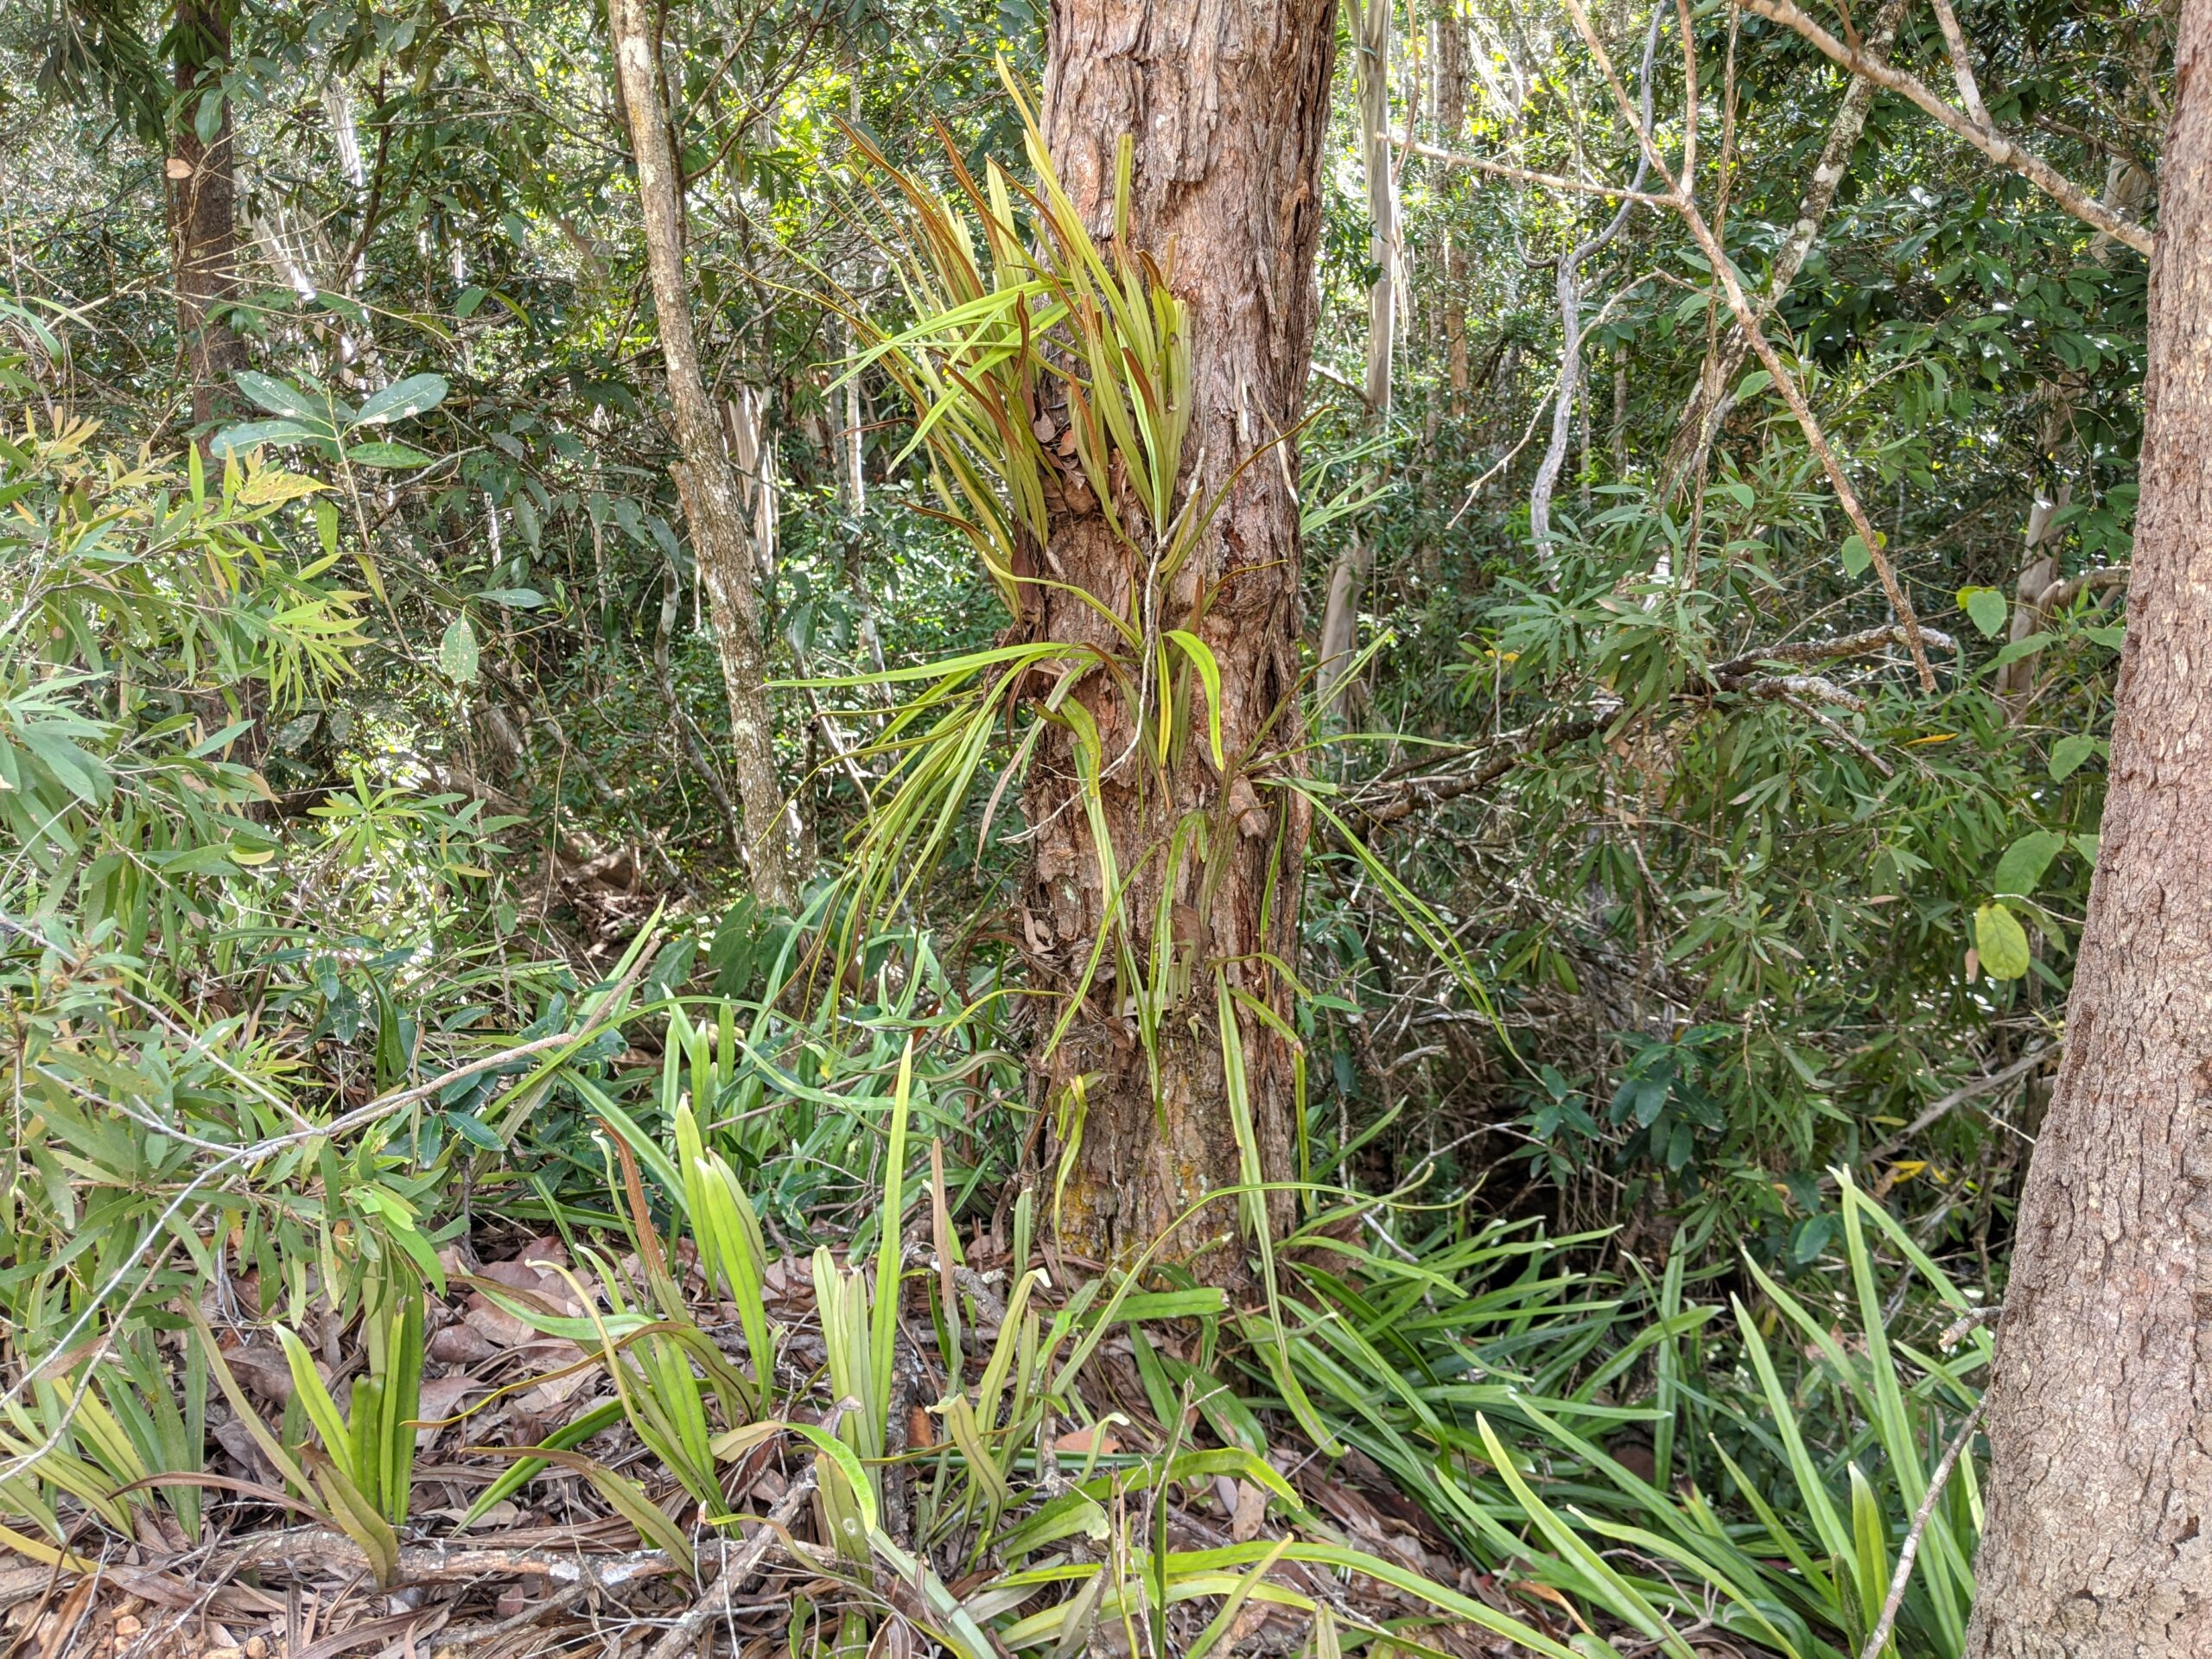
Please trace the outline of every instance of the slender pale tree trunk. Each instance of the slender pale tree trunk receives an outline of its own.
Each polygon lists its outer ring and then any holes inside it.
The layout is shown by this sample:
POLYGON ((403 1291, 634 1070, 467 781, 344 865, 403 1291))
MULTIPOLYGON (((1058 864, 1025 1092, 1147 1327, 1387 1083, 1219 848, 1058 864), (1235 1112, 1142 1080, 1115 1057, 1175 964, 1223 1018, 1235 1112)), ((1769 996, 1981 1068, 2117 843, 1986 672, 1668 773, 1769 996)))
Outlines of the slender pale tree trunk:
POLYGON ((1392 35, 1392 0, 1350 0, 1356 54, 1355 76, 1362 156, 1370 221, 1370 260, 1378 271, 1369 290, 1369 327, 1363 392, 1372 410, 1387 414, 1391 398, 1400 247, 1396 187, 1390 142, 1389 60, 1392 35))
MULTIPOLYGON (((1291 994, 1281 965, 1294 964, 1307 815, 1302 798, 1271 784, 1295 768, 1299 718, 1300 574, 1294 447, 1274 442, 1298 422, 1318 305, 1313 267, 1320 221, 1319 163, 1329 110, 1335 0, 1055 0, 1049 27, 1045 124, 1053 162, 1094 233, 1110 233, 1116 145, 1125 133, 1135 142, 1130 245, 1160 260, 1189 309, 1195 404, 1184 487, 1202 501, 1228 486, 1222 510, 1166 599, 1161 626, 1197 626, 1219 664, 1227 778, 1214 770, 1207 741, 1185 742, 1158 768, 1140 754, 1106 769, 1097 813, 1126 885, 1119 905, 1140 947, 1161 934, 1176 963, 1178 996, 1148 1058, 1128 1012, 1133 995, 1113 957, 1039 1082, 1067 1131, 1059 1151, 1071 1160, 1059 1232, 1065 1249, 1124 1260, 1172 1229, 1191 1202, 1239 1179, 1240 1154, 1218 1010, 1221 982, 1284 1017, 1291 994)), ((1047 988, 1071 988, 1109 908, 1071 742, 1058 733, 1040 743, 1024 798, 1036 851, 1020 918, 1034 976, 1047 988)), ((1293 1173, 1293 1053, 1266 1021, 1231 996, 1232 1045, 1242 1051, 1244 1097, 1263 1173, 1276 1179, 1293 1173)), ((1057 582, 1082 586, 1126 615, 1135 579, 1126 551, 1092 507, 1057 515, 1046 553, 1057 582)), ((1036 637, 1121 646, 1109 627, 1061 586, 1038 586, 1024 617, 1036 637)), ((1078 687, 1109 760, 1129 754, 1137 715, 1102 673, 1078 687)), ((1236 1268, 1226 1242, 1235 1207, 1220 1202, 1174 1236, 1173 1250, 1224 1277, 1236 1268)))
MULTIPOLYGON (((2040 478, 2029 512, 2023 541, 2022 563, 2008 633, 2011 644, 2026 639, 2038 630, 2042 619, 2042 595, 2057 579, 2057 550, 2053 538, 2054 522, 2070 500, 2070 483, 2063 478, 2046 493, 2040 478)), ((2037 455, 2059 461, 2068 448, 2067 435, 2072 408, 2063 388, 2052 387, 2051 397, 2038 424, 2037 455)), ((2033 684, 2034 667, 2031 656, 2011 663, 1999 671, 1996 687, 2000 696, 2017 703, 2033 684)))
POLYGON ((659 89, 653 8, 645 0, 608 0, 608 14, 620 91, 632 143, 679 461, 672 467, 702 580, 707 588, 731 717, 731 769, 738 786, 747 855, 756 892, 771 906, 789 910, 796 900, 787 811, 777 776, 753 548, 744 496, 701 372, 692 327, 679 178, 659 89))
POLYGON ((231 23, 226 0, 180 0, 175 18, 173 60, 179 108, 166 168, 178 319, 190 383, 193 418, 204 452, 211 425, 229 406, 232 378, 245 361, 242 341, 220 309, 234 301, 238 287, 236 199, 232 115, 227 99, 208 138, 201 137, 197 121, 204 97, 216 90, 231 59, 231 23))
POLYGON ((1316 656, 1317 709, 1324 715, 1334 709, 1341 697, 1348 709, 1357 701, 1344 679, 1357 656, 1358 611, 1371 567, 1371 550, 1368 538, 1356 531, 1332 566, 1316 656))
MULTIPOLYGON (((1387 422, 1391 403, 1401 248, 1396 186, 1389 134, 1389 67, 1393 0, 1351 0, 1351 11, 1356 49, 1355 77, 1362 153, 1370 219, 1370 259, 1378 273, 1369 291, 1369 325, 1363 390, 1370 418, 1387 422)), ((1354 532, 1332 567, 1317 653, 1318 707, 1330 711, 1347 691, 1343 679, 1357 652, 1357 613, 1371 567, 1372 548, 1369 537, 1354 532)))
POLYGON ((2175 110, 2161 179, 2162 209, 2152 270, 2149 365, 2131 616, 2120 671, 2104 833, 2067 1019, 2065 1060, 2026 1179, 1987 1419, 1993 1461, 1968 1659, 2180 1659, 2212 1654, 2212 890, 2204 873, 2212 838, 2212 0, 2186 0, 2177 54, 2175 110))

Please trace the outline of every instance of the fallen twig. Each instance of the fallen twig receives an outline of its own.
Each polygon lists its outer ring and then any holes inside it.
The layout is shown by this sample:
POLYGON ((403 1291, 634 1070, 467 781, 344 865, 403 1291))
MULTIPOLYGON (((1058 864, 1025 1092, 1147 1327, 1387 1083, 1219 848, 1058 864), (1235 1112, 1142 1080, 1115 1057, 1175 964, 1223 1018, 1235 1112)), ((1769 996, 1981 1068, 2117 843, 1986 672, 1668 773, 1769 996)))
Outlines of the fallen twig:
POLYGON ((580 1580, 526 1605, 512 1616, 489 1624, 460 1627, 448 1630, 442 1645, 466 1649, 487 1643, 571 1607, 586 1597, 591 1586, 580 1580))
POLYGON ((770 1546, 788 1529, 817 1483, 811 1465, 799 1474, 772 1510, 765 1523, 728 1557, 722 1569, 709 1589, 665 1631, 650 1653, 649 1659, 677 1659, 696 1644, 700 1632, 745 1590, 770 1546))
POLYGON ((1944 1452, 1916 1510, 1898 1557, 1879 1618, 1861 1653, 1860 1659, 1878 1659, 1887 1643, 1910 1575, 1919 1544, 1935 1505, 1980 1421, 1988 1403, 1986 1395, 1974 1408, 1944 1452))
MULTIPOLYGON (((659 1549, 588 1554, 581 1551, 434 1544, 398 1549, 394 1586, 461 1582, 494 1578, 542 1577, 556 1586, 582 1583, 591 1590, 611 1591, 681 1569, 681 1564, 659 1549)), ((295 1528, 252 1534, 210 1553, 213 1567, 227 1570, 283 1571, 296 1577, 314 1572, 365 1575, 372 1564, 359 1545, 340 1533, 321 1528, 295 1528)))

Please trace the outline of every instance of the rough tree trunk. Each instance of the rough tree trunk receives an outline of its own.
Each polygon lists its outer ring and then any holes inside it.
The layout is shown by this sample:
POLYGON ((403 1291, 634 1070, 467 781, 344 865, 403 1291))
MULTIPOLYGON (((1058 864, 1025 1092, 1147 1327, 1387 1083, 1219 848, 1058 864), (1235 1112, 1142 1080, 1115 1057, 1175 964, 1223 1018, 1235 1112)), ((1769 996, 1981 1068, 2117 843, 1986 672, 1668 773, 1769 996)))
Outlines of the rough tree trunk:
MULTIPOLYGON (((1439 8, 1435 23, 1437 92, 1437 143, 1446 149, 1460 145, 1465 128, 1469 77, 1465 26, 1454 0, 1448 0, 1439 8)), ((1471 384, 1465 289, 1469 269, 1463 240, 1446 230, 1444 239, 1445 292, 1443 311, 1451 414, 1455 420, 1465 414, 1465 397, 1471 384)))
MULTIPOLYGON (((1289 988, 1264 957, 1294 963, 1307 815, 1300 798, 1268 784, 1292 764, 1268 757, 1297 747, 1300 572, 1293 446, 1257 453, 1297 423, 1317 308, 1313 265, 1321 215, 1317 181, 1333 59, 1334 0, 1055 0, 1049 27, 1045 124, 1054 165, 1094 232, 1110 232, 1116 143, 1134 135, 1131 245, 1172 265, 1172 286, 1188 305, 1196 401, 1185 488, 1205 499, 1236 479, 1211 531, 1167 597, 1161 626, 1183 626, 1203 607, 1202 634, 1220 663, 1229 779, 1215 773, 1205 741, 1185 742, 1160 769, 1130 750, 1133 714, 1100 673, 1077 691, 1100 725, 1109 771, 1100 793, 1141 968, 1160 916, 1187 988, 1160 1024, 1155 1090, 1114 956, 1039 1079, 1045 1105, 1057 1113, 1081 1080, 1084 1105, 1060 1219, 1063 1246, 1102 1259, 1128 1259, 1172 1227, 1192 1199, 1238 1180, 1240 1165, 1217 1010, 1217 976, 1283 1014, 1289 988), (1179 824, 1202 844, 1170 855, 1179 824)), ((1039 747, 1025 795, 1036 849, 1021 923, 1033 975, 1046 987, 1071 988, 1108 906, 1065 734, 1039 747)), ((1262 1166, 1271 1179, 1292 1173, 1293 1069, 1290 1050, 1247 1010, 1236 1015, 1262 1166)), ((1126 553, 1092 509, 1057 517, 1046 555, 1055 581, 1088 588, 1126 615, 1133 578, 1126 553)), ((1036 637, 1109 643, 1104 623, 1060 587, 1038 586, 1025 616, 1036 637)), ((1232 1204, 1220 1202, 1176 1235, 1173 1251, 1224 1277, 1234 1272, 1232 1204)))
POLYGON ((2152 263, 2151 331, 2133 610, 2121 665, 2104 835, 2068 1016, 2064 1064, 2027 1178, 1991 1397, 1992 1476, 1970 1659, 2175 1659, 2212 1653, 2212 890, 2203 875, 2212 803, 2212 0, 2187 0, 2177 54, 2175 112, 2163 169, 2161 222, 2152 263))
POLYGON ((212 425, 227 407, 232 377, 245 365, 242 341, 219 309, 234 301, 238 286, 236 204, 231 111, 226 99, 211 138, 202 141, 196 124, 203 92, 215 86, 230 62, 231 31, 226 0, 179 0, 174 33, 174 69, 179 106, 166 169, 179 327, 190 381, 193 418, 204 452, 212 425))
POLYGON ((765 687, 766 667, 744 494, 725 446, 724 432, 702 380, 692 329, 681 199, 682 192, 659 90, 654 10, 647 0, 608 0, 608 12, 620 100, 632 142, 679 461, 674 472, 702 582, 706 587, 730 711, 732 755, 753 886, 764 903, 788 910, 796 900, 786 811, 774 764, 772 721, 765 687))

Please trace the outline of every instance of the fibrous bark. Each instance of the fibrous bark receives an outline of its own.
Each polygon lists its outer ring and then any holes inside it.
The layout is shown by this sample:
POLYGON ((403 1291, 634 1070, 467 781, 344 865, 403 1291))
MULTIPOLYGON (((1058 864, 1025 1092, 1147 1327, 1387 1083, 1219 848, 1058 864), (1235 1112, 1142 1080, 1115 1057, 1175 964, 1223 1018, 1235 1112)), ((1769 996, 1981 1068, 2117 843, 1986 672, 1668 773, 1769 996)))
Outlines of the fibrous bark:
POLYGON ((1991 1394, 1992 1474, 1969 1659, 2176 1659, 2212 1652, 2212 889, 2203 880, 2212 796, 2212 361, 2204 322, 2212 314, 2212 3, 2188 0, 2177 54, 2176 108, 2163 171, 2161 227, 2152 260, 2145 423, 2130 624, 2120 670, 2103 836, 2068 1014, 2064 1061, 2027 1177, 1991 1394))
POLYGON ((659 93, 653 10, 644 0, 609 0, 608 10, 619 87, 632 143, 679 461, 673 467, 701 578, 707 590, 731 717, 731 768, 738 785, 747 852, 756 892, 769 906, 789 910, 795 898, 785 806, 775 769, 772 720, 765 688, 766 667, 745 497, 725 444, 722 425, 705 389, 692 328, 681 200, 682 188, 659 93))
POLYGON ((245 365, 244 344, 221 310, 235 300, 238 286, 236 198, 231 112, 227 98, 208 137, 202 139, 197 122, 204 97, 220 91, 220 76, 230 62, 231 29, 226 0, 179 0, 174 30, 174 63, 179 110, 166 168, 178 318, 190 382, 193 419, 204 447, 210 426, 226 404, 230 378, 245 365))
MULTIPOLYGON (((1147 956, 1160 921, 1179 994, 1149 1058, 1138 1043, 1128 985, 1114 955, 1040 1077, 1045 1105, 1084 1102, 1061 1211, 1063 1243, 1098 1257, 1127 1259, 1172 1229, 1191 1203, 1240 1179, 1219 1020, 1217 976, 1281 1014, 1290 991, 1276 963, 1294 962, 1306 811, 1300 796, 1272 785, 1294 763, 1265 757, 1297 747, 1300 572, 1294 446, 1317 308, 1313 264, 1320 223, 1318 173, 1333 62, 1334 0, 1057 0, 1050 19, 1044 124, 1054 167, 1094 234, 1111 234, 1116 147, 1125 133, 1135 143, 1128 244, 1160 261, 1188 311, 1195 404, 1183 488, 1202 502, 1228 486, 1219 514, 1161 603, 1161 627, 1195 626, 1219 663, 1227 777, 1215 771, 1206 741, 1182 742, 1161 766, 1135 751, 1136 715, 1103 674, 1092 673, 1076 691, 1098 724, 1107 765, 1098 808, 1126 887, 1116 904, 1103 886, 1071 739, 1056 730, 1039 746, 1024 798, 1035 849, 1020 923, 1034 978, 1068 993, 1112 908, 1147 956)), ((1056 512, 1046 557, 1053 582, 1083 587, 1127 616, 1144 576, 1093 505, 1056 512)), ((1234 1016, 1248 1067, 1249 1115, 1265 1174, 1286 1175, 1293 1141, 1293 1055, 1246 1007, 1234 1016)), ((1035 637, 1122 648, 1112 630, 1063 586, 1031 587, 1023 626, 1035 637)), ((1232 1205, 1211 1206, 1175 1235, 1173 1250, 1225 1274, 1232 1205)))
MULTIPOLYGON (((1447 149, 1461 142, 1466 124, 1466 104, 1469 84, 1466 31, 1455 3, 1448 2, 1440 7, 1434 24, 1436 48, 1436 142, 1447 149)), ((1462 241, 1446 231, 1445 234, 1443 318, 1452 415, 1457 419, 1465 413, 1465 397, 1471 383, 1465 289, 1469 264, 1462 241)))

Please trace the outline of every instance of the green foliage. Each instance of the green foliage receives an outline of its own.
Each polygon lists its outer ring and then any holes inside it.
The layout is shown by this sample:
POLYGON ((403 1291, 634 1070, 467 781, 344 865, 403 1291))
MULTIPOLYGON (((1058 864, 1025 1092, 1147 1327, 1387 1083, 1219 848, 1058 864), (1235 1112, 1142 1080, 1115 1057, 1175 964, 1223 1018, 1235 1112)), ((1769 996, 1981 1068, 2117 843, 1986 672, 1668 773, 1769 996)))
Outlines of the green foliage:
MULTIPOLYGON (((1532 549, 1524 504, 1559 382, 1555 268, 1611 205, 1480 183, 1418 143, 1548 174, 1617 177, 1605 91, 1559 19, 1474 4, 1392 20, 1402 302, 1387 410, 1339 391, 1363 382, 1373 264, 1360 137, 1341 91, 1312 196, 1321 306, 1306 425, 1276 454, 1297 485, 1315 619, 1342 590, 1356 643, 1326 742, 1287 758, 1238 752, 1205 616, 1158 613, 1217 504, 1191 482, 1206 342, 1194 336, 1174 249, 1133 246, 1131 146, 1098 134, 1114 223, 1075 213, 1031 111, 1007 89, 1042 79, 1043 15, 1019 0, 924 10, 884 0, 664 18, 702 356, 718 393, 757 395, 756 572, 784 779, 813 883, 795 916, 747 893, 720 757, 730 717, 702 573, 683 534, 602 23, 592 7, 227 7, 232 43, 166 36, 131 4, 0 16, 0 140, 23 293, 0 302, 0 1011, 16 1130, 0 1176, 0 1543, 73 1571, 275 1523, 288 1504, 346 1534, 388 1578, 402 1541, 458 1535, 567 1476, 568 1516, 620 1522, 679 1568, 710 1574, 770 1465, 812 1477, 828 1525, 794 1509, 793 1652, 906 1639, 888 1609, 953 1653, 1232 1650, 1262 1613, 1319 1655, 1423 1651, 1437 1619, 1543 1653, 1856 1655, 1986 1368, 1934 1334, 1998 1294, 2097 853, 2140 441, 2145 270, 1886 97, 1768 331, 1818 410, 1931 635, 1942 684, 1925 696, 1905 672, 1869 549, 1847 534, 1764 368, 1738 372, 1703 471, 1676 472, 1683 403, 1729 338, 1704 257, 1671 219, 1639 211, 1582 283, 1586 384, 1547 543, 1532 549), (1049 1243, 1083 1087, 1040 1100, 1030 1084, 1083 1000, 1040 1007, 1003 901, 1026 842, 1019 782, 1047 740, 1066 743, 1094 809, 1113 761, 1084 698, 1108 687, 1143 736, 1142 759, 1200 755, 1313 823, 1297 995, 1281 1015, 1123 899, 1144 869, 1101 836, 1105 925, 1083 988, 1110 966, 1143 1046, 1192 1017, 1219 1027, 1255 1283, 1236 1293, 1062 1261, 1049 1243), (470 1299, 574 1345, 589 1391, 493 1446, 534 1357, 445 1425, 421 1423, 427 1334, 470 1299), (168 171, 227 120, 242 203, 239 283, 202 322, 232 366, 191 385, 193 323, 176 303, 168 171), (1055 495, 1100 504, 1138 577, 1084 643, 1001 632, 1054 576, 1042 554, 1055 495), (1271 1238, 1243 1044, 1295 1033, 1301 1227, 1271 1238), (474 1269, 522 1249, 559 1255, 575 1305, 556 1311, 474 1269), (484 1479, 457 1530, 416 1481, 458 1459, 484 1479), (2018 602, 2034 558, 2070 597, 2018 602)), ((1788 32, 1728 10, 1689 21, 1705 76, 1697 168, 1730 257, 1757 288, 1788 245, 1840 83, 1788 32)), ((2171 94, 2165 16, 1967 18, 1999 117, 2075 179, 2152 162, 2171 94)), ((1959 1652, 1980 1516, 1972 1436, 1921 1537, 1890 1651, 1959 1652)), ((1140 851, 1173 871, 1218 856, 1219 826, 1192 820, 1140 851)), ((1941 81, 1933 21, 1908 13, 1894 60, 1941 81)), ((1669 155, 1686 114, 1682 87, 1656 88, 1669 155)))

